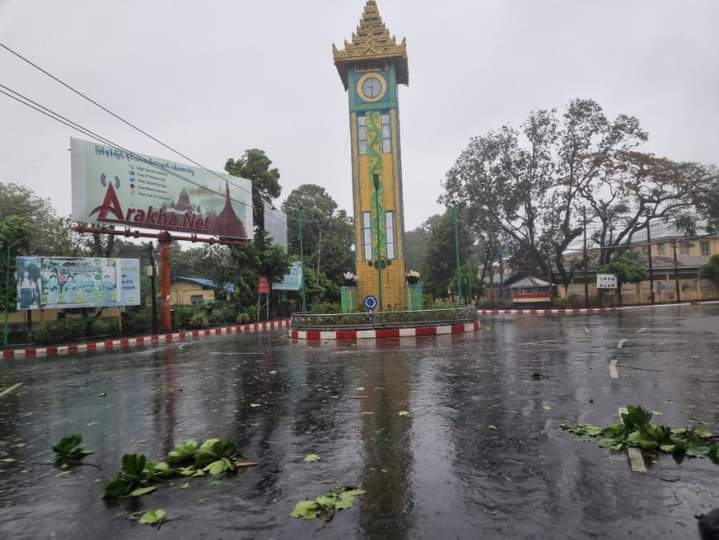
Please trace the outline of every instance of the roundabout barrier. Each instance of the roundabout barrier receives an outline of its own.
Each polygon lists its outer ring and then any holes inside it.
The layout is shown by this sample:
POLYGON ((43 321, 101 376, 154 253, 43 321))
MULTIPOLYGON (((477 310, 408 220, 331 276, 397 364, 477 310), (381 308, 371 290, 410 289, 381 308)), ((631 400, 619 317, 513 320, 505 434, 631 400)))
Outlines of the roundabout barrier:
POLYGON ((373 339, 449 335, 479 331, 480 325, 476 310, 472 306, 448 309, 370 313, 328 314, 310 314, 306 313, 296 314, 291 319, 289 335, 292 339, 316 341, 373 339))

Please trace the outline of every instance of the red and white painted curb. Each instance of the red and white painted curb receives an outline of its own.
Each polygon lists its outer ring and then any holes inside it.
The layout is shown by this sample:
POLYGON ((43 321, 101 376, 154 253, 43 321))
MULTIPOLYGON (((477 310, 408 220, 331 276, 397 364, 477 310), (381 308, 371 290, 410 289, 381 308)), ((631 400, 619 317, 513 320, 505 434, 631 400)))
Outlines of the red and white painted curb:
POLYGON ((302 330, 290 329, 289 336, 294 339, 318 341, 372 339, 429 336, 461 334, 467 332, 474 332, 480 330, 480 321, 450 325, 428 326, 409 328, 389 328, 366 330, 355 330, 351 329, 332 331, 308 330, 302 330))
POLYGON ((172 333, 131 338, 111 339, 96 342, 42 347, 30 347, 18 349, 9 349, 1 351, 3 359, 17 359, 39 357, 48 357, 91 352, 102 352, 128 349, 200 339, 215 336, 260 332, 286 328, 290 326, 290 320, 278 320, 255 323, 231 325, 199 330, 189 330, 172 333))
POLYGON ((646 305, 642 305, 615 307, 579 308, 533 309, 479 309, 477 314, 490 316, 501 315, 535 315, 540 316, 561 315, 577 315, 600 314, 621 311, 644 310, 682 306, 686 306, 706 304, 714 304, 719 302, 715 301, 694 301, 696 302, 673 303, 646 305))
POLYGON ((478 315, 533 315, 543 316, 554 315, 569 315, 592 314, 606 313, 615 311, 619 308, 608 307, 606 308, 591 308, 547 309, 478 309, 478 315))

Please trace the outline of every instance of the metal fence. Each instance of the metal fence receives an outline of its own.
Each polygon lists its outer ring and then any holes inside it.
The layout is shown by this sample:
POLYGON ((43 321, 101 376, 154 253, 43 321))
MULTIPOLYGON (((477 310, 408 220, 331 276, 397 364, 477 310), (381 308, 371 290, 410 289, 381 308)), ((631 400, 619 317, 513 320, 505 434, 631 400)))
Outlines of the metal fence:
POLYGON ((467 323, 477 320, 477 310, 472 306, 454 308, 413 311, 399 311, 364 313, 324 314, 297 313, 292 316, 291 322, 292 328, 301 330, 308 329, 333 330, 350 329, 368 329, 413 327, 419 324, 434 325, 467 323))

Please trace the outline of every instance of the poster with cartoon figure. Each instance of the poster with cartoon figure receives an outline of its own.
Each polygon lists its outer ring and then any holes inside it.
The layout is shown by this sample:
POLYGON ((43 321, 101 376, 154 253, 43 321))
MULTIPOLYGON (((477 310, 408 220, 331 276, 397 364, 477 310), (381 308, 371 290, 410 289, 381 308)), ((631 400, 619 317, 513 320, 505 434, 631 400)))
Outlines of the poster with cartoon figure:
POLYGON ((140 273, 139 259, 42 257, 17 257, 17 308, 23 310, 56 308, 109 307, 140 305, 140 273))

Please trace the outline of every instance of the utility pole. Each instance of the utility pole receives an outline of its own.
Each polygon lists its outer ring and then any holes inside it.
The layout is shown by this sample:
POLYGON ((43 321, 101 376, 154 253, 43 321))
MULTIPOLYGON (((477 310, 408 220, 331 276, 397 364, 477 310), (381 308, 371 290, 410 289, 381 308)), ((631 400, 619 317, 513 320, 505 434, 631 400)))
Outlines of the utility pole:
POLYGON ((647 242, 648 264, 649 269, 650 291, 650 301, 652 305, 655 304, 654 282, 653 275, 652 247, 651 240, 651 232, 650 215, 648 212, 647 217, 647 242))
POLYGON ((300 206, 299 211, 299 232, 298 230, 299 241, 300 255, 302 276, 300 292, 301 290, 301 308, 302 312, 306 312, 306 295, 305 286, 304 263, 303 229, 304 210, 302 206, 300 206))
POLYGON ((456 205, 453 209, 454 232, 455 242, 456 268, 457 291, 458 291, 457 297, 458 303, 462 303, 462 286, 461 265, 459 247, 459 237, 458 214, 458 208, 456 205))
POLYGON ((6 241, 6 263, 5 298, 4 323, 3 342, 3 346, 8 346, 8 341, 9 328, 8 319, 9 309, 10 285, 10 273, 11 251, 12 242, 6 241))
POLYGON ((376 214, 377 244, 375 258, 375 265, 377 270, 379 297, 379 311, 383 312, 383 293, 382 270, 384 265, 382 259, 382 253, 380 221, 380 214, 385 212, 380 212, 379 197, 380 178, 378 174, 373 174, 373 180, 376 214))
POLYGON ((587 220, 586 207, 583 207, 583 248, 584 270, 584 283, 585 303, 585 307, 589 307, 590 304, 589 297, 588 264, 587 241, 587 220))
POLYGON ((498 254, 499 272, 499 281, 500 279, 499 287, 499 291, 500 303, 504 303, 504 270, 503 257, 501 248, 499 248, 497 254, 498 254))
POLYGON ((151 271, 150 281, 151 281, 152 322, 152 333, 156 335, 158 333, 157 324, 157 306, 156 283, 156 267, 152 242, 149 242, 148 247, 149 256, 151 271))
POLYGON ((676 301, 681 303, 681 296, 679 279, 678 272, 678 264, 677 253, 676 248, 677 250, 677 244, 676 240, 672 240, 673 255, 674 265, 674 273, 676 293, 676 301))

